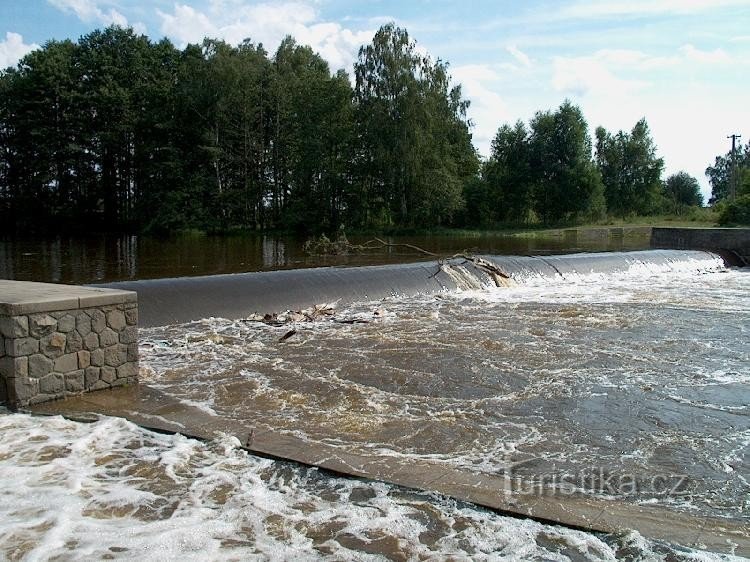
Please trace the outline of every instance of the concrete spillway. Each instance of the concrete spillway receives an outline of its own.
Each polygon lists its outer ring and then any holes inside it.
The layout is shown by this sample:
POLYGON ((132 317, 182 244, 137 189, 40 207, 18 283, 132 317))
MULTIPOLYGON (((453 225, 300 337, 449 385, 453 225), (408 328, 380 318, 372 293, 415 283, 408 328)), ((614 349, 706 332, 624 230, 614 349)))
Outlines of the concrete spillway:
MULTIPOLYGON (((442 263, 435 261, 407 264, 346 268, 321 268, 122 282, 102 285, 109 288, 134 291, 138 293, 141 326, 148 327, 187 322, 208 317, 241 318, 256 313, 268 313, 300 308, 337 300, 341 303, 381 299, 392 296, 408 296, 471 288, 494 287, 495 283, 488 271, 459 257, 442 263)), ((686 262, 720 257, 709 252, 684 250, 652 250, 632 252, 577 254, 556 256, 481 256, 516 283, 523 283, 531 279, 622 273, 640 265, 667 270, 686 262)))

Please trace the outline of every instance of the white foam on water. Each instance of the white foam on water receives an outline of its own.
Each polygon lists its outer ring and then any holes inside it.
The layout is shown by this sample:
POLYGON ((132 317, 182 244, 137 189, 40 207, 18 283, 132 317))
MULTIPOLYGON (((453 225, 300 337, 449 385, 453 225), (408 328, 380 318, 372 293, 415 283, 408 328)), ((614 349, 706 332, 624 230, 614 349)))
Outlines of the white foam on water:
POLYGON ((733 560, 737 558, 672 547, 646 540, 636 532, 620 536, 599 535, 502 516, 430 494, 406 491, 385 484, 319 476, 317 471, 254 457, 239 449, 238 439, 229 436, 207 444, 177 435, 152 434, 122 419, 104 418, 90 425, 57 418, 0 413, 0 481, 4 482, 0 507, 0 558, 31 560, 87 560, 107 558, 121 560, 383 560, 387 559, 476 560, 614 560, 624 555, 643 560, 733 560))
POLYGON ((749 297, 747 293, 748 276, 745 271, 725 268, 720 258, 708 258, 704 260, 689 259, 671 264, 637 263, 631 265, 627 270, 608 273, 576 273, 553 277, 541 276, 526 278, 514 286, 484 290, 461 290, 455 298, 470 298, 485 302, 522 303, 532 302, 549 303, 620 303, 653 301, 694 308, 717 308, 729 311, 735 310, 746 311, 749 297))
POLYGON ((329 320, 275 326, 214 318, 179 326, 143 330, 142 362, 148 384, 216 414, 267 423, 277 431, 374 456, 413 458, 479 472, 497 473, 519 461, 536 458, 542 470, 602 466, 648 474, 664 470, 693 473, 691 496, 670 497, 642 495, 633 499, 698 514, 737 517, 748 485, 743 418, 747 405, 737 401, 729 388, 750 382, 750 349, 746 345, 750 315, 750 276, 747 271, 729 270, 708 254, 706 258, 661 265, 637 262, 624 271, 604 275, 579 273, 555 278, 531 278, 514 287, 462 291, 347 305, 336 316, 370 322, 345 326, 329 320), (566 426, 568 415, 554 410, 557 402, 573 407, 581 427, 566 426), (732 423, 740 430, 727 441, 716 438, 716 432, 732 423), (606 401, 630 403, 635 411, 609 412, 606 401), (586 408, 595 408, 604 425, 586 418, 586 408), (281 344, 278 340, 291 328, 298 333, 281 344), (634 428, 618 428, 620 416, 634 428))

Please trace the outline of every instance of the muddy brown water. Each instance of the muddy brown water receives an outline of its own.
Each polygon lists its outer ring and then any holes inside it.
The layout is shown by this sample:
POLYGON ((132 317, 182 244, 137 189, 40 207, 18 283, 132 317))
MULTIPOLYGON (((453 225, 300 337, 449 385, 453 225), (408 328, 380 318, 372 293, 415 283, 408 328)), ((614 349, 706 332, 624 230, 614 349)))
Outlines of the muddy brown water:
MULTIPOLYGON (((720 259, 708 256, 669 267, 640 266, 612 275, 568 274, 555 279, 530 279, 516 286, 346 304, 332 318, 280 326, 218 318, 141 330, 142 382, 208 417, 373 459, 501 478, 521 494, 587 498, 626 508, 647 508, 696 520, 696 541, 681 545, 651 540, 636 533, 600 534, 512 519, 440 497, 373 482, 344 479, 244 455, 232 438, 203 444, 175 436, 157 436, 111 417, 89 427, 55 418, 31 423, 20 414, 0 416, 4 439, 0 447, 0 477, 14 483, 0 511, 0 541, 8 558, 17 552, 40 556, 40 543, 62 558, 77 552, 152 559, 181 557, 360 560, 479 559, 597 560, 630 559, 726 559, 701 552, 700 533, 705 521, 727 521, 727 527, 748 529, 750 486, 750 345, 750 273, 724 267, 720 259), (279 341, 293 327, 295 335, 279 341)), ((729 537, 721 551, 738 553, 729 537)))

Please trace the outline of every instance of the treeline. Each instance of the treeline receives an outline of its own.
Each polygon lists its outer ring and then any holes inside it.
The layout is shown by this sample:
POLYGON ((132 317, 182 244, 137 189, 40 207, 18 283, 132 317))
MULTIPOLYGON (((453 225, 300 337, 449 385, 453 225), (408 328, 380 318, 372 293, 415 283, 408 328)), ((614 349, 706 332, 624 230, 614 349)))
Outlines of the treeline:
POLYGON ((664 162, 658 156, 645 119, 638 121, 631 131, 613 134, 600 127, 596 129, 594 144, 589 136, 587 124, 579 108, 566 101, 555 111, 538 112, 527 125, 520 121, 513 126, 502 125, 493 141, 489 160, 483 165, 481 177, 467 190, 467 212, 484 224, 525 222, 549 224, 560 221, 573 222, 602 220, 607 216, 624 218, 636 215, 683 214, 688 208, 702 206, 703 200, 697 180, 685 172, 676 173, 663 181, 664 162))
POLYGON ((712 187, 712 196, 710 202, 719 212, 719 223, 730 225, 750 225, 750 141, 743 147, 740 142, 733 155, 731 151, 726 154, 717 156, 713 165, 707 167, 705 172, 712 187))
POLYGON ((52 40, 0 76, 0 209, 4 225, 35 226, 47 224, 159 231, 187 228, 212 229, 245 228, 332 229, 344 224, 356 227, 448 224, 462 205, 462 186, 477 173, 479 161, 472 146, 460 87, 451 87, 445 64, 419 55, 405 30, 389 25, 380 29, 371 44, 361 49, 355 69, 355 86, 343 70, 332 74, 326 62, 309 48, 286 37, 272 57, 260 46, 247 41, 236 47, 211 39, 178 51, 167 39, 154 43, 128 29, 113 27, 84 36, 77 42, 52 40))
POLYGON ((184 229, 223 230, 234 228, 324 231, 340 227, 363 228, 491 225, 501 223, 554 223, 603 218, 607 212, 623 217, 701 204, 697 182, 685 174, 662 181, 663 162, 658 158, 645 121, 638 122, 632 132, 612 134, 599 128, 594 146, 581 110, 566 101, 558 110, 538 113, 528 125, 501 126, 487 161, 481 162, 472 146, 467 107, 459 86, 452 86, 446 63, 421 55, 405 29, 386 24, 359 53, 352 80, 344 71, 333 72, 319 54, 287 37, 272 55, 248 40, 237 46, 210 39, 179 51, 166 39, 154 42, 127 29, 112 27, 88 34, 77 41, 51 41, 0 74, 0 220, 5 228, 71 227, 156 232, 184 229))

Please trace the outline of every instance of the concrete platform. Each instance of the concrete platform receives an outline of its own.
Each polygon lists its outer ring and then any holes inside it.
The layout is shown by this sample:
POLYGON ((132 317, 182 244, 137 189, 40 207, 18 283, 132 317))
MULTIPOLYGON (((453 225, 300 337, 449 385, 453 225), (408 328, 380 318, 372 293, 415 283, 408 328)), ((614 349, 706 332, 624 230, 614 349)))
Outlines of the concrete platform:
POLYGON ((750 521, 698 516, 655 505, 644 505, 577 494, 567 495, 517 494, 509 480, 501 475, 482 474, 412 459, 388 457, 372 458, 350 452, 345 448, 310 442, 263 426, 261 419, 254 427, 205 413, 143 384, 90 394, 35 406, 32 410, 35 414, 53 415, 58 414, 83 421, 96 420, 96 414, 121 417, 149 429, 177 433, 202 439, 212 439, 220 432, 236 436, 250 452, 266 457, 297 462, 349 476, 371 479, 406 487, 433 491, 505 513, 580 529, 614 533, 634 529, 647 537, 716 552, 750 556, 750 521))
POLYGON ((104 288, 66 285, 8 280, 0 280, 0 314, 10 316, 44 312, 49 312, 82 308, 87 308, 105 305, 131 303, 137 301, 136 292, 104 288))

